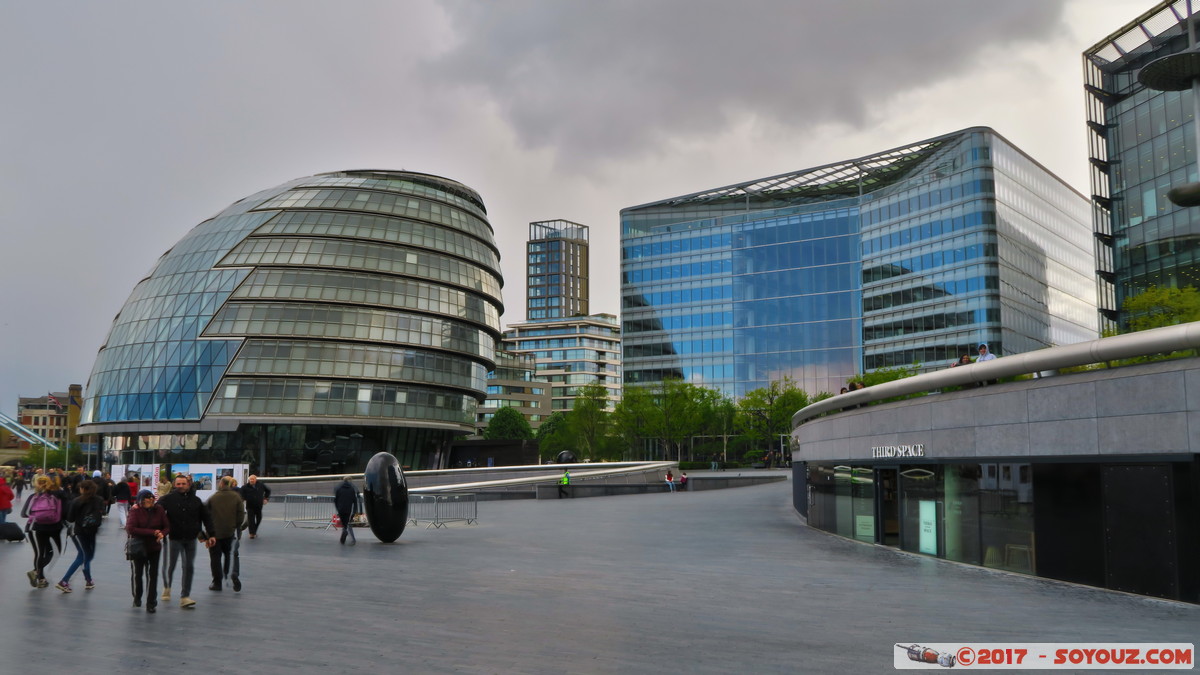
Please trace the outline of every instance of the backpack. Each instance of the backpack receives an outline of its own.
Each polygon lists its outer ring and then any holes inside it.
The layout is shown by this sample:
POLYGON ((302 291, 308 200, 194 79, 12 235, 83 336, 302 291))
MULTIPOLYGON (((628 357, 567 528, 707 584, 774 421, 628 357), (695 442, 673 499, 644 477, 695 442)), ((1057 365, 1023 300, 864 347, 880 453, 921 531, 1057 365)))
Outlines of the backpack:
POLYGON ((83 532, 94 533, 99 529, 101 522, 101 518, 100 511, 97 504, 98 498, 94 497, 91 500, 81 505, 81 512, 78 517, 77 529, 83 532))
POLYGON ((36 495, 32 498, 29 519, 34 525, 52 525, 61 522, 61 511, 62 503, 59 498, 49 493, 44 492, 36 495))

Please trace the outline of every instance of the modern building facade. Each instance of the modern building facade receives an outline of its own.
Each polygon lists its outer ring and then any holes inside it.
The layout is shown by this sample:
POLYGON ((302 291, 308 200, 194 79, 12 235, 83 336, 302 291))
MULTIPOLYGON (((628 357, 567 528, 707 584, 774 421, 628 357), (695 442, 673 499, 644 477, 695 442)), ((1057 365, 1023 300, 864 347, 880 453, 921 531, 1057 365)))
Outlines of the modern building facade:
POLYGON ((538 375, 535 355, 531 353, 516 353, 498 350, 496 354, 496 365, 494 370, 488 373, 487 388, 488 398, 478 407, 476 415, 476 433, 481 436, 494 415, 500 408, 509 407, 521 413, 536 431, 542 421, 552 413, 551 385, 538 375))
POLYGON ((1100 311, 1110 321, 1120 321, 1120 306, 1128 298, 1152 286, 1169 287, 1200 286, 1200 209, 1175 207, 1165 196, 1170 188, 1197 181, 1195 103, 1192 91, 1154 91, 1138 83, 1139 70, 1153 60, 1189 49, 1187 19, 1194 3, 1163 1, 1084 52, 1084 63, 1093 213, 1099 274, 1100 311))
POLYGON ((1094 338, 1097 334, 1092 235, 1087 200, 989 128, 971 128, 865 157, 626 208, 622 212, 623 367, 626 382, 634 386, 674 378, 716 388, 735 397, 788 376, 808 392, 836 392, 853 375, 882 367, 920 365, 924 369, 940 368, 986 341, 998 355, 1094 338))
POLYGON ((260 473, 282 475, 359 471, 375 452, 392 452, 406 466, 435 469, 444 465, 452 439, 473 432, 476 405, 486 397, 486 373, 492 369, 502 307, 499 255, 483 201, 475 191, 451 179, 413 172, 365 170, 330 173, 301 178, 241 200, 195 227, 139 282, 117 316, 92 370, 80 432, 97 436, 109 462, 244 462, 260 473))
POLYGON ((619 400, 622 383, 621 368, 621 335, 618 318, 608 313, 559 320, 537 321, 509 325, 504 332, 503 345, 505 351, 533 356, 536 364, 536 377, 550 383, 552 411, 571 410, 582 386, 598 383, 608 391, 608 409, 612 409, 619 400))
POLYGON ((589 314, 589 227, 564 220, 530 222, 527 246, 527 320, 555 320, 589 314))
POLYGON ((959 562, 1200 604, 1200 437, 1192 423, 1200 417, 1200 358, 1189 358, 1068 373, 985 386, 978 383, 1033 373, 1047 374, 1095 360, 1102 362, 1200 345, 1198 325, 1189 324, 998 359, 986 363, 927 374, 828 399, 797 413, 793 433, 794 505, 811 526, 852 539, 959 562), (940 393, 886 403, 891 397, 927 391, 940 393), (1115 357, 1115 344, 1138 347, 1115 357))

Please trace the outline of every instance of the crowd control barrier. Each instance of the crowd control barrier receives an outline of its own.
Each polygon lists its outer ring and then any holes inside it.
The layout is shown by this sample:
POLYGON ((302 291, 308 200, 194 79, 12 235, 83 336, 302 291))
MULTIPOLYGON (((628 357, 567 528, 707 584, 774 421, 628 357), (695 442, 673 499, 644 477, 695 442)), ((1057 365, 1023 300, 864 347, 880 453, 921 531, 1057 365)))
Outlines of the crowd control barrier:
POLYGON ((415 525, 422 521, 429 522, 425 529, 446 527, 448 522, 465 521, 468 525, 477 524, 477 502, 475 493, 442 493, 438 494, 409 494, 409 521, 415 525))

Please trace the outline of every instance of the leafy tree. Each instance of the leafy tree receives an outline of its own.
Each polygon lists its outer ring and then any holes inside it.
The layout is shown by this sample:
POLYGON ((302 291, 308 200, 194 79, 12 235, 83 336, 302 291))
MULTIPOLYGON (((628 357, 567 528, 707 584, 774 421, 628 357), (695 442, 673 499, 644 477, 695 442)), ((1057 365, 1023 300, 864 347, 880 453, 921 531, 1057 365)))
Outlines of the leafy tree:
MULTIPOLYGON (((66 453, 60 445, 60 450, 52 450, 44 447, 40 444, 32 445, 21 459, 23 465, 29 465, 45 469, 54 467, 65 468, 63 463, 67 460, 66 453), (45 451, 45 465, 43 465, 43 451, 45 451)), ((81 456, 78 452, 73 451, 72 455, 77 458, 81 456)))
POLYGON ((610 429, 616 443, 628 458, 640 457, 642 449, 649 435, 647 430, 650 418, 653 414, 653 402, 647 388, 632 386, 624 388, 622 400, 618 402, 611 416, 611 424, 610 429))
POLYGON ((534 437, 533 431, 529 423, 520 412, 510 407, 503 407, 496 411, 483 433, 483 438, 489 440, 528 440, 534 437))
POLYGON ((556 411, 543 421, 537 430, 536 439, 539 445, 539 455, 543 461, 553 459, 561 452, 565 450, 574 450, 574 446, 568 426, 567 417, 565 411, 556 411))
POLYGON ((1122 303, 1122 308, 1126 315, 1127 332, 1134 332, 1200 320, 1200 294, 1195 287, 1173 288, 1151 286, 1143 292, 1128 298, 1122 303))
POLYGON ((566 427, 575 441, 575 448, 580 459, 596 459, 609 425, 607 408, 608 390, 600 383, 591 383, 579 388, 574 403, 574 407, 566 416, 566 427))
POLYGON ((780 435, 791 435, 791 419, 795 412, 810 404, 813 400, 808 393, 798 388, 791 378, 785 376, 783 380, 771 382, 768 386, 749 391, 737 404, 738 415, 735 420, 735 426, 751 447, 757 449, 777 449, 780 435))

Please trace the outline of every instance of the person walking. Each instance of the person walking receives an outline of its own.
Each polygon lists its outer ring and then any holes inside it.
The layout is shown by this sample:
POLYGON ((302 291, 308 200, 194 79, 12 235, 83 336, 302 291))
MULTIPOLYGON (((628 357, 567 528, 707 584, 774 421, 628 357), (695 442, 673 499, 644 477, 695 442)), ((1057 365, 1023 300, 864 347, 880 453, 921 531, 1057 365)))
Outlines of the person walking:
POLYGON ((147 613, 156 613, 158 565, 163 540, 169 533, 169 523, 165 511, 155 503, 154 493, 148 489, 138 492, 136 504, 129 512, 125 529, 132 540, 129 544, 129 554, 132 574, 131 581, 134 608, 142 606, 143 590, 145 593, 147 613))
POLYGON ((170 527, 169 536, 164 542, 162 569, 163 590, 161 596, 162 602, 169 602, 176 565, 182 558, 180 607, 186 609, 194 607, 196 603, 190 596, 194 575, 198 539, 202 533, 211 531, 213 526, 206 505, 191 491, 192 481, 186 475, 180 474, 174 478, 171 492, 159 499, 158 503, 165 511, 170 527))
POLYGON ((12 510, 13 501, 15 497, 14 493, 4 477, 0 477, 0 524, 7 522, 7 518, 12 510))
POLYGON ((356 544, 356 540, 352 526, 353 518, 359 512, 357 491, 351 482, 351 476, 344 476, 343 481, 335 490, 335 509, 341 522, 343 530, 340 539, 340 544, 345 545, 348 535, 352 546, 356 544))
POLYGON ((262 519, 263 506, 269 502, 271 491, 267 484, 259 482, 257 475, 252 474, 248 477, 246 485, 241 487, 240 492, 244 500, 247 515, 249 534, 249 539, 255 539, 262 519))
POLYGON ((569 470, 565 469, 562 476, 560 478, 558 488, 558 498, 570 497, 567 487, 570 483, 570 477, 569 470))
POLYGON ((68 535, 76 549, 77 555, 60 581, 54 587, 64 593, 71 593, 72 589, 69 582, 74 573, 82 566, 85 580, 85 590, 93 590, 95 586, 91 572, 91 563, 95 555, 97 534, 103 520, 104 500, 97 494, 98 490, 96 483, 91 480, 83 480, 79 487, 80 495, 70 502, 67 511, 68 535))
POLYGON ((120 527, 125 528, 127 524, 127 517, 130 510, 135 505, 135 498, 138 493, 138 484, 135 475, 130 474, 123 477, 122 481, 115 484, 113 495, 117 508, 120 527))
MULTIPOLYGON (((232 560, 234 536, 246 527, 246 513, 244 501, 239 493, 233 489, 233 477, 223 476, 218 483, 217 492, 210 497, 206 505, 211 517, 212 528, 208 531, 210 563, 213 581, 208 590, 222 591, 222 580, 229 571, 232 560)), ((230 579, 234 591, 239 592, 242 587, 239 574, 234 573, 230 579)))
POLYGON ((53 479, 46 475, 41 475, 36 478, 34 485, 35 494, 26 502, 22 510, 22 517, 26 518, 26 531, 34 551, 34 569, 26 573, 32 587, 45 589, 49 584, 45 577, 45 570, 53 560, 56 551, 61 553, 62 549, 61 535, 63 527, 62 517, 64 509, 62 497, 55 488, 53 479))
POLYGON ((16 474, 11 488, 15 491, 16 500, 20 501, 23 493, 27 484, 24 471, 20 471, 16 474))

